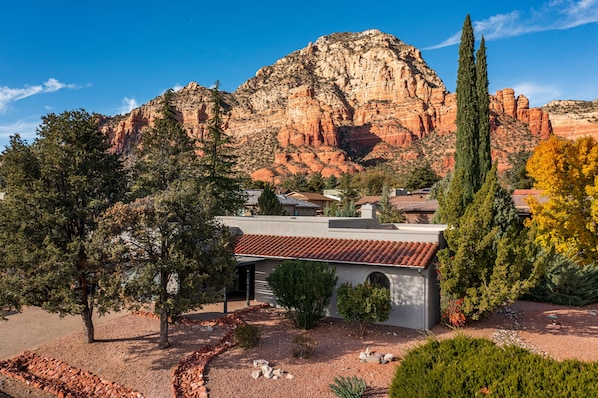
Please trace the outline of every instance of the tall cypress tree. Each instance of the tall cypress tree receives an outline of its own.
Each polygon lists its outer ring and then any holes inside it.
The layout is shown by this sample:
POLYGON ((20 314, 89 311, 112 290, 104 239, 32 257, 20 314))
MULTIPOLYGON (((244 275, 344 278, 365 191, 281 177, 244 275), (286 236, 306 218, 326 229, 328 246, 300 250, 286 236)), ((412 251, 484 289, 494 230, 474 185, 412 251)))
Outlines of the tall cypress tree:
POLYGON ((474 58, 474 35, 470 17, 468 14, 462 29, 461 43, 459 50, 459 62, 456 91, 457 97, 457 110, 456 125, 457 129, 455 176, 461 174, 463 178, 464 192, 463 200, 465 205, 471 202, 474 194, 479 187, 478 180, 479 173, 478 154, 479 141, 478 136, 478 107, 476 85, 476 68, 474 58))
POLYGON ((439 206, 437 220, 443 223, 455 225, 473 198, 475 193, 481 185, 479 173, 479 114, 477 97, 476 74, 476 67, 474 57, 474 36, 470 16, 467 14, 462 30, 461 42, 459 50, 459 61, 456 92, 457 96, 457 103, 455 168, 447 191, 438 196, 439 206))
POLYGON ((478 111, 479 149, 479 180, 476 190, 480 188, 492 166, 490 138, 490 130, 488 85, 489 85, 488 79, 485 40, 482 36, 479 49, 476 54, 476 86, 478 105, 478 111))

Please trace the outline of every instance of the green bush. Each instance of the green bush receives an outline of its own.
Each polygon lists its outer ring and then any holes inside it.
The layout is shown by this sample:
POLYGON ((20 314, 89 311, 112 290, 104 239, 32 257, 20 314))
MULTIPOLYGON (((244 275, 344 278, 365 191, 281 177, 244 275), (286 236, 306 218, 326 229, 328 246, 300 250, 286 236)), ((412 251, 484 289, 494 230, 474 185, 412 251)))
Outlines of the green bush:
POLYGON ((594 397, 598 388, 598 362, 588 363, 572 360, 561 362, 546 358, 514 346, 498 347, 489 340, 468 337, 460 335, 455 338, 441 341, 431 340, 409 352, 395 372, 389 391, 391 398, 406 397, 469 397, 489 395, 499 397, 594 397))
POLYGON ((287 310, 287 314, 289 318, 297 328, 306 329, 311 329, 315 327, 325 314, 325 310, 328 305, 337 281, 334 268, 329 267, 328 263, 296 260, 286 260, 267 277, 267 281, 277 299, 278 304, 287 310))
POLYGON ((348 322, 359 322, 359 334, 360 338, 364 337, 368 325, 377 322, 382 322, 388 319, 392 308, 390 294, 388 289, 381 287, 373 286, 368 283, 359 284, 355 286, 346 283, 339 287, 337 293, 337 305, 338 311, 348 322))
POLYGON ((292 353, 293 357, 300 359, 306 359, 310 357, 316 345, 315 340, 306 334, 301 334, 293 337, 292 343, 293 343, 292 349, 292 353))
POLYGON ((245 324, 239 326, 234 329, 234 339, 237 344, 241 347, 245 349, 252 348, 258 346, 261 335, 259 328, 255 325, 245 324))
POLYGON ((525 298, 530 300, 563 305, 581 306, 598 303, 598 264, 579 265, 574 261, 564 256, 558 255, 547 266, 544 276, 540 280, 537 286, 531 290, 525 298))
POLYGON ((367 388, 367 385, 364 379, 353 376, 350 378, 346 378, 341 376, 334 378, 334 384, 328 385, 337 398, 358 398, 362 397, 367 388))

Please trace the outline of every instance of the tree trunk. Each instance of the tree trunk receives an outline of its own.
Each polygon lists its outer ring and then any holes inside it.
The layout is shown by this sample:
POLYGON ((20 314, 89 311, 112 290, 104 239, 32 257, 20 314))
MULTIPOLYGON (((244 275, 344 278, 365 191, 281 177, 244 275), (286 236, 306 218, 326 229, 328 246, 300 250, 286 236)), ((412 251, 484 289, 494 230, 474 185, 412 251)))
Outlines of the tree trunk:
POLYGON ((170 346, 168 339, 168 312, 166 308, 167 298, 168 300, 167 285, 170 274, 166 271, 162 270, 160 273, 160 301, 159 305, 160 327, 160 331, 159 348, 164 349, 170 346))
POLYGON ((170 345, 168 339, 169 326, 168 323, 168 315, 166 310, 161 308, 160 313, 160 331, 159 348, 164 349, 169 347, 170 345))
POLYGON ((369 322, 365 321, 360 321, 359 324, 359 336, 362 340, 364 338, 366 334, 366 330, 369 324, 369 322))
POLYGON ((85 343, 92 343, 95 341, 94 332, 94 327, 92 319, 92 308, 85 304, 82 314, 81 314, 83 319, 85 330, 85 343))

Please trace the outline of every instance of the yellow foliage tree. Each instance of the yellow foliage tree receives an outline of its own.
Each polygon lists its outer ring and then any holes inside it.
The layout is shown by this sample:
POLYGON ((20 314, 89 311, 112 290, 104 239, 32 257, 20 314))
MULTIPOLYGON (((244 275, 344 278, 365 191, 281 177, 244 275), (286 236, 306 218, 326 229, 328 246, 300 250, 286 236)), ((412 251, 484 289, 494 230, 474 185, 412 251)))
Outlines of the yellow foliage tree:
POLYGON ((598 190, 598 144, 591 136, 572 141, 554 136, 537 146, 527 164, 527 173, 536 180, 535 187, 543 191, 548 200, 543 203, 532 197, 528 201, 532 215, 532 222, 537 228, 537 243, 544 247, 577 259, 584 263, 596 262, 598 258, 598 190))

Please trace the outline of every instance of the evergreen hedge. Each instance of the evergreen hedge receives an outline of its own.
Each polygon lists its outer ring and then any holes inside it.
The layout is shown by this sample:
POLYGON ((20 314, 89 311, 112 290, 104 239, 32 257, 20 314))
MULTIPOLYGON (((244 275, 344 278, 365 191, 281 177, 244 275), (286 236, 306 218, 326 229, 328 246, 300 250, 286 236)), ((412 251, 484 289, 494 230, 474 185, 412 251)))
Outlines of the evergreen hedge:
POLYGON ((432 397, 436 398, 489 396, 514 398, 519 397, 573 397, 578 398, 595 397, 598 390, 598 362, 586 363, 576 360, 558 361, 546 358, 514 346, 499 347, 489 340, 458 335, 454 338, 441 341, 432 340, 410 351, 397 369, 390 387, 390 398, 407 397, 432 397))

